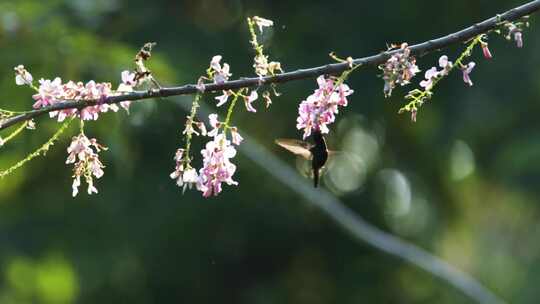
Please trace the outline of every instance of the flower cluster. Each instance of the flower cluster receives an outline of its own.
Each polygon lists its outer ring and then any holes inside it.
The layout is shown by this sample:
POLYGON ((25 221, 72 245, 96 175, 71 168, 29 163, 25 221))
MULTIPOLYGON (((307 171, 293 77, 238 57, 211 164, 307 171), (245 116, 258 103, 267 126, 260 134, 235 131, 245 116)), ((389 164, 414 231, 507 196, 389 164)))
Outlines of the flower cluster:
POLYGON ((254 25, 258 27, 260 33, 262 33, 264 27, 270 27, 274 25, 273 21, 268 19, 263 18, 258 16, 256 16, 247 19, 249 28, 251 34, 251 38, 250 42, 252 45, 256 53, 253 66, 257 75, 261 78, 270 75, 275 75, 278 71, 282 73, 281 63, 273 61, 271 62, 268 61, 268 56, 264 54, 264 50, 263 45, 259 44, 257 39, 257 35, 254 29, 254 25))
POLYGON ((273 62, 268 62, 268 56, 265 55, 261 53, 262 54, 257 54, 254 58, 254 64, 253 66, 257 75, 260 77, 262 77, 270 75, 275 75, 278 71, 282 73, 283 71, 281 67, 281 63, 272 61, 273 62))
POLYGON ((229 185, 239 185, 232 178, 236 170, 236 166, 229 160, 236 155, 236 150, 229 140, 227 140, 224 133, 220 133, 215 136, 213 140, 207 143, 205 148, 201 152, 203 159, 203 166, 199 172, 199 179, 197 185, 197 189, 203 192, 203 196, 206 197, 219 194, 222 190, 221 184, 225 183, 229 185))
POLYGON ((176 163, 175 171, 170 174, 171 179, 176 179, 176 182, 179 187, 183 187, 184 191, 189 185, 190 189, 192 185, 197 183, 198 177, 196 170, 191 167, 184 156, 185 150, 183 149, 178 149, 175 154, 174 159, 176 163))
POLYGON ((181 133, 190 136, 194 134, 198 136, 201 135, 206 137, 207 133, 206 127, 203 122, 198 121, 194 121, 194 120, 191 116, 187 116, 186 121, 185 130, 181 133), (199 129, 198 133, 194 127, 195 126, 199 129))
POLYGON ((411 79, 420 71, 416 63, 416 59, 410 55, 411 51, 407 43, 402 43, 399 51, 391 56, 384 64, 379 66, 383 73, 382 77, 385 82, 383 92, 384 90, 385 98, 391 96, 392 91, 398 83, 402 86, 409 84, 411 79))
POLYGON ((443 69, 439 71, 435 66, 431 68, 425 72, 425 78, 427 79, 420 81, 420 86, 429 91, 432 87, 434 83, 434 81, 440 77, 443 77, 447 75, 452 68, 454 64, 450 61, 449 61, 447 56, 445 55, 444 55, 439 58, 439 66, 443 69))
MULTIPOLYGON (((199 82, 198 86, 200 91, 204 91, 204 83, 201 81, 204 79, 212 80, 214 83, 219 84, 226 82, 232 74, 230 72, 230 67, 228 63, 224 63, 222 67, 221 63, 222 55, 215 55, 211 60, 210 65, 207 71, 208 78, 202 77, 199 82)), ((215 97, 218 102, 217 106, 219 107, 227 102, 229 97, 233 93, 228 90, 224 91, 222 95, 215 97)))
MULTIPOLYGON (((104 103, 105 98, 133 91, 133 87, 137 85, 137 81, 135 81, 135 74, 125 70, 121 75, 123 81, 119 86, 117 91, 113 91, 111 83, 97 83, 92 80, 86 83, 69 81, 63 84, 61 78, 57 77, 53 80, 47 79, 39 79, 39 87, 35 88, 38 92, 31 97, 36 101, 32 107, 36 109, 67 101, 83 101, 92 100, 97 101, 97 105, 85 107, 81 110, 73 109, 68 109, 50 112, 50 117, 57 117, 58 121, 62 121, 68 117, 78 115, 83 120, 97 120, 100 113, 108 112, 110 110, 117 112, 119 108, 117 105, 104 103)), ((33 77, 21 64, 15 68, 16 75, 15 79, 16 85, 27 85, 33 88, 33 77)), ((124 101, 119 104, 127 110, 129 109, 130 101, 124 101)))
MULTIPOLYGON (((225 62, 222 67, 221 62, 222 56, 220 55, 215 55, 210 62, 210 66, 207 70, 208 77, 201 77, 197 85, 200 91, 204 91, 204 86, 203 79, 211 80, 217 84, 223 83, 228 80, 231 75, 230 70, 230 66, 225 62)), ((245 106, 247 111, 252 112, 256 112, 256 109, 252 105, 253 102, 258 99, 258 95, 257 91, 253 90, 249 95, 244 95, 240 93, 235 93, 230 90, 224 90, 221 95, 214 97, 217 101, 216 107, 219 107, 227 103, 230 96, 241 96, 244 100, 245 106)))
POLYGON ((229 64, 225 63, 221 66, 220 62, 222 58, 222 56, 221 55, 217 55, 212 58, 208 72, 209 76, 214 82, 214 83, 219 84, 223 83, 228 80, 230 76, 233 76, 230 72, 230 68, 229 64))
POLYGON ((466 58, 471 56, 473 49, 479 44, 482 49, 483 54, 486 59, 491 59, 492 57, 488 44, 485 40, 488 37, 483 33, 472 40, 467 47, 453 64, 445 54, 439 58, 439 66, 442 70, 438 70, 437 67, 433 67, 425 72, 425 80, 421 81, 420 85, 424 90, 416 89, 409 91, 405 98, 409 102, 399 110, 399 113, 408 112, 411 114, 411 119, 414 123, 417 118, 418 110, 427 100, 431 99, 433 94, 432 89, 439 81, 450 73, 453 69, 457 67, 462 71, 463 77, 463 81, 471 87, 473 84, 470 75, 476 64, 472 61, 465 65, 463 62, 466 58))
MULTIPOLYGON (((431 68, 425 72, 425 77, 426 79, 420 82, 420 86, 424 88, 427 91, 431 90, 436 80, 448 75, 454 65, 451 61, 449 61, 447 56, 444 55, 439 58, 439 65, 442 69, 440 71, 435 67, 431 68)), ((464 82, 470 86, 474 85, 473 84, 470 75, 476 64, 471 61, 467 65, 459 64, 461 70, 463 74, 463 78, 464 82)), ((486 47, 481 47, 486 51, 483 51, 486 58, 490 58, 491 54, 487 48, 487 44, 486 47)))
POLYGON ((73 174, 72 195, 75 197, 78 193, 78 188, 81 183, 81 177, 84 177, 88 186, 87 190, 88 194, 99 193, 93 182, 93 177, 100 178, 103 176, 104 172, 103 170, 104 166, 100 160, 98 153, 102 150, 106 150, 107 148, 97 143, 96 138, 89 139, 82 133, 77 136, 73 137, 71 144, 67 149, 68 155, 66 162, 66 164, 74 164, 73 174))
MULTIPOLYGON (((201 151, 203 158, 203 166, 198 173, 191 165, 191 160, 185 149, 178 149, 174 157, 176 164, 175 171, 170 174, 171 178, 176 180, 177 185, 184 188, 184 191, 187 187, 191 188, 194 184, 198 190, 202 192, 204 197, 208 197, 212 195, 218 195, 222 190, 222 182, 231 185, 237 185, 238 183, 232 179, 237 167, 230 161, 236 154, 236 150, 232 144, 239 145, 243 140, 236 127, 228 126, 226 123, 218 121, 218 114, 209 114, 209 124, 213 129, 206 133, 206 128, 202 122, 203 127, 198 126, 203 136, 207 135, 213 139, 206 143, 205 149, 201 151), (230 131, 231 136, 231 140, 226 139, 226 130, 230 131)), ((184 133, 190 132, 187 125, 184 133)))
POLYGON ((348 103, 347 96, 351 95, 354 91, 340 81, 333 77, 318 76, 317 81, 319 88, 314 91, 307 99, 302 101, 299 106, 299 115, 297 119, 297 129, 304 129, 303 139, 307 138, 314 129, 322 132, 320 133, 329 133, 328 124, 335 122, 335 114, 338 114, 338 106, 347 106, 348 103))

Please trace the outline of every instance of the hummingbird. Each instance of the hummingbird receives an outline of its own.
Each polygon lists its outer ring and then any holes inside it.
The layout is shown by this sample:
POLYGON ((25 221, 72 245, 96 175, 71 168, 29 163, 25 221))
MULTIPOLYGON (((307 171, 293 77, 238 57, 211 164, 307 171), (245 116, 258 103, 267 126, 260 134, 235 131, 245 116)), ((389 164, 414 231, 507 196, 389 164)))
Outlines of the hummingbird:
POLYGON ((326 163, 329 155, 332 151, 328 151, 325 139, 319 130, 317 130, 312 133, 313 144, 308 142, 294 139, 275 139, 276 144, 297 155, 311 161, 314 183, 314 187, 317 188, 319 183, 320 172, 326 163))

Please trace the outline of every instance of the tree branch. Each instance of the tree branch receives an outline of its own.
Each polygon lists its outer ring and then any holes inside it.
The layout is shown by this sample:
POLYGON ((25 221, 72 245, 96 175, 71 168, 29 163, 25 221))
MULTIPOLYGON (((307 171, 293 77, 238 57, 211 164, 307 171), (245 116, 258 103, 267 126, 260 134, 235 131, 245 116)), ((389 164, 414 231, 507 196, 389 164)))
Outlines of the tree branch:
MULTIPOLYGON (((540 0, 535 0, 478 23, 454 33, 411 46, 410 47, 412 54, 419 56, 447 47, 458 42, 464 42, 478 35, 494 29, 504 21, 513 21, 540 10, 540 0)), ((350 68, 349 63, 343 62, 289 72, 261 78, 242 78, 218 84, 205 84, 205 92, 217 92, 225 90, 259 86, 266 84, 287 82, 302 79, 312 78, 326 74, 338 74, 350 68)), ((107 97, 102 103, 114 104, 124 101, 132 101, 153 98, 194 94, 199 91, 194 83, 185 85, 145 91, 136 91, 125 95, 107 97)), ((99 100, 87 100, 83 101, 68 101, 41 108, 0 121, 0 131, 17 123, 29 120, 50 112, 66 109, 80 109, 98 104, 99 100)), ((400 50, 393 50, 370 56, 354 59, 354 65, 378 65, 384 63, 389 57, 400 50)))

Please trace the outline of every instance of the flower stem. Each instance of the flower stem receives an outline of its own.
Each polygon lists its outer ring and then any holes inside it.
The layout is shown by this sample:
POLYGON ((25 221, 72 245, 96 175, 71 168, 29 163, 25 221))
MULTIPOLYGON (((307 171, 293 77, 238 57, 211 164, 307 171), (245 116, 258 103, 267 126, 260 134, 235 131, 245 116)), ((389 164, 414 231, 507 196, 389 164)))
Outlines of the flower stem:
POLYGON ((229 124, 231 120, 233 110, 239 97, 240 97, 245 89, 243 88, 238 91, 239 92, 233 93, 233 97, 234 96, 228 109, 226 119, 224 123, 225 128, 229 128, 230 127, 229 124))
MULTIPOLYGON (((186 122, 187 123, 193 124, 197 111, 197 109, 199 106, 199 102, 202 97, 202 93, 197 93, 199 94, 196 94, 193 102, 190 114, 186 122)), ((191 159, 190 156, 190 150, 192 137, 192 133, 190 132, 186 132, 186 142, 184 159, 185 159, 188 165, 191 159)))
POLYGON ((9 175, 24 165, 29 161, 33 159, 38 156, 43 155, 49 150, 50 146, 54 145, 54 142, 58 140, 58 139, 68 127, 73 120, 75 118, 73 117, 63 123, 61 127, 57 130, 49 140, 39 148, 30 154, 25 158, 4 171, 0 171, 0 178, 3 178, 9 175))
POLYGON ((2 144, 5 144, 16 136, 25 129, 28 124, 28 121, 25 121, 23 124, 12 133, 8 136, 2 140, 2 144))

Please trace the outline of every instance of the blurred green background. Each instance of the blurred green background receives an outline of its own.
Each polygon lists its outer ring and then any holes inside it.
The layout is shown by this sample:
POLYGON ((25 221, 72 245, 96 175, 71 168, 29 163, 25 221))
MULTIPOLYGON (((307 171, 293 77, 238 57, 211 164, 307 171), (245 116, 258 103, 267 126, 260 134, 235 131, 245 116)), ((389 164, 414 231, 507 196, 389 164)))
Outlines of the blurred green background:
MULTIPOLYGON (((0 303, 459 303, 471 303, 463 294, 415 267, 355 241, 322 214, 242 155, 236 156, 238 188, 228 186, 217 198, 203 199, 198 191, 187 191, 184 196, 168 175, 174 170, 173 152, 182 143, 181 132, 186 114, 178 103, 189 103, 192 97, 179 97, 133 104, 131 114, 104 114, 98 122, 87 123, 86 133, 110 148, 101 155, 107 167, 103 178, 97 181, 99 195, 87 196, 83 188, 76 199, 71 198, 71 166, 65 165, 66 148, 75 126, 49 153, 0 182, 0 303)), ((538 303, 540 272, 540 208, 538 204, 540 172, 540 101, 538 17, 533 15, 531 29, 524 33, 525 48, 519 49, 499 36, 491 36, 490 45, 494 58, 488 62, 475 50, 474 87, 466 88, 458 72, 440 84, 432 101, 420 110, 417 124, 397 112, 409 87, 397 89, 389 100, 383 99, 383 83, 372 66, 353 74, 347 83, 356 91, 332 128, 331 147, 353 153, 352 163, 337 162, 322 183, 347 205, 376 226, 412 242, 468 272, 511 303, 538 303)), ((524 2, 507 0, 401 1, 284 1, 197 0, 183 1, 103 0, 0 0, 0 108, 26 110, 32 106, 31 89, 14 86, 13 66, 24 64, 37 79, 59 77, 63 79, 119 82, 120 71, 132 68, 133 56, 146 41, 159 42, 149 65, 163 85, 193 83, 205 71, 212 56, 220 53, 231 66, 234 78, 252 75, 252 56, 244 17, 258 15, 274 20, 276 26, 262 38, 272 60, 281 61, 286 71, 328 63, 328 52, 357 57, 381 52, 387 43, 407 41, 411 44, 450 33, 524 2)), ((233 122, 294 167, 294 158, 272 144, 275 137, 301 137, 295 126, 298 103, 315 89, 314 79, 280 85, 282 95, 267 112, 258 100, 256 116, 238 107, 233 122)), ((6 168, 43 143, 59 124, 42 116, 37 131, 27 132, 0 149, 0 168, 6 168)), ((455 58, 464 47, 458 45, 418 60, 422 71, 434 65, 442 53, 455 58)), ((207 96, 204 101, 213 106, 213 97, 207 96)))

